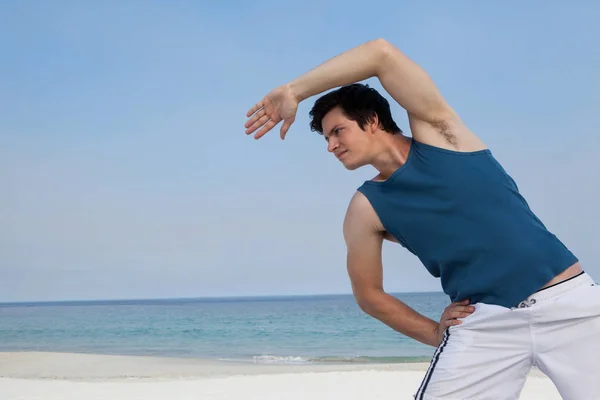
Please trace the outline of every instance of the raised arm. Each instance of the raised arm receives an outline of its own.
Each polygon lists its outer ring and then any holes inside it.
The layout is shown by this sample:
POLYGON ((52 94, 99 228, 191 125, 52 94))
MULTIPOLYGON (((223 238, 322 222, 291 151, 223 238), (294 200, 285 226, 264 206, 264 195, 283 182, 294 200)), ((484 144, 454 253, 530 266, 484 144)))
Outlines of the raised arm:
POLYGON ((383 39, 377 39, 360 45, 330 59, 289 83, 292 89, 300 101, 332 88, 357 82, 373 77, 377 77, 386 91, 412 116, 427 122, 434 122, 445 117, 449 112, 449 108, 435 85, 426 72, 394 46, 383 39))
POLYGON ((274 90, 252 108, 247 115, 252 117, 246 125, 248 134, 263 126, 257 137, 261 136, 282 120, 288 122, 282 132, 282 139, 293 120, 296 109, 292 103, 296 105, 307 98, 333 88, 361 81, 373 77, 377 77, 386 91, 408 112, 413 136, 424 143, 468 151, 486 147, 460 120, 444 99, 434 83, 427 73, 398 49, 384 39, 376 39, 353 48, 330 59, 280 88, 274 90), (269 111, 278 109, 277 104, 286 104, 285 111, 289 117, 269 111), (268 105, 274 105, 270 110, 268 106, 263 113, 254 114, 268 105), (284 93, 288 101, 280 101, 284 93), (269 102, 270 98, 276 101, 269 102))

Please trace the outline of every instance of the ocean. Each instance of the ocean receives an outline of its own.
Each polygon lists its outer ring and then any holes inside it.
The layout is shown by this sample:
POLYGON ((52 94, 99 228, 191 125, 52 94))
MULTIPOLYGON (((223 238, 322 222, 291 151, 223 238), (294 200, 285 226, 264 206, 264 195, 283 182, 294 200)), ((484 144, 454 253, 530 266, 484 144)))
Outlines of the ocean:
MULTIPOLYGON (((386 363, 429 361, 434 349, 402 335, 361 311, 351 295, 323 295, 319 296, 147 300, 89 301, 0 304, 0 351, 40 351, 201 358, 233 362, 298 364, 315 363, 386 363)), ((442 293, 403 293, 393 295, 419 312, 437 321, 450 300, 442 293)))

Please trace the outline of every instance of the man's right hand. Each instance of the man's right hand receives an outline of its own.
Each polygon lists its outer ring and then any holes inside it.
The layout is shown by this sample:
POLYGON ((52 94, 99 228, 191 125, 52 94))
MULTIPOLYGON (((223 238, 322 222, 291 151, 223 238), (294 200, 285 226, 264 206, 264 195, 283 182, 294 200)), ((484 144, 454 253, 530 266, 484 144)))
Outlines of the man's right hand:
POLYGON ((459 318, 464 318, 470 315, 475 311, 475 307, 469 305, 470 300, 463 300, 463 301, 452 303, 445 309, 436 328, 435 333, 438 346, 442 341, 444 335, 444 331, 449 327, 461 324, 462 322, 459 318))
POLYGON ((299 102, 290 85, 284 85, 274 89, 265 96, 262 100, 257 103, 247 112, 246 117, 251 118, 245 123, 246 130, 246 134, 251 134, 262 127, 254 136, 255 139, 259 139, 279 123, 283 120, 283 124, 280 130, 281 139, 283 140, 290 126, 294 122, 299 102))

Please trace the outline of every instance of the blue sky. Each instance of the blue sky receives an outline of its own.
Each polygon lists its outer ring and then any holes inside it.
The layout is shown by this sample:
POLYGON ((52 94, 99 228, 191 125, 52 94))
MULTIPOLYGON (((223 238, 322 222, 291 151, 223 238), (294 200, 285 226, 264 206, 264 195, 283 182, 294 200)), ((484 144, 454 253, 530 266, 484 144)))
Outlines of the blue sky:
MULTIPOLYGON (((380 36, 387 39, 424 67, 469 127, 483 139, 519 185, 534 211, 581 260, 586 270, 600 280, 598 155, 600 151, 600 26, 600 4, 593 2, 447 2, 431 4, 388 1, 357 2, 353 1, 252 2, 130 1, 124 2, 29 1, 0 3, 0 240, 0 301, 298 294, 350 292, 341 227, 348 200, 362 181, 374 175, 370 167, 348 173, 326 150, 325 140, 308 129, 308 112, 315 97, 301 104, 297 120, 283 143, 275 132, 258 141, 244 135, 245 112, 271 88, 283 84, 340 52, 380 36)), ((439 282, 427 274, 416 258, 394 244, 384 245, 385 290, 393 291, 439 290, 439 282)), ((408 133, 406 114, 398 105, 392 105, 398 124, 408 133)), ((376 88, 382 88, 376 80, 367 81, 376 88)))

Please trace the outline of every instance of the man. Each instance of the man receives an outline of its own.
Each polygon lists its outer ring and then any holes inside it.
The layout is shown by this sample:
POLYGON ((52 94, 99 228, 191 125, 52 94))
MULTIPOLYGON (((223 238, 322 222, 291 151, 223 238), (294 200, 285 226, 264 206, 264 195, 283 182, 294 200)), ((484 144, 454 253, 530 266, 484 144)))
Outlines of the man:
POLYGON ((529 208, 514 182, 478 137, 470 131, 443 98, 427 74, 399 50, 384 40, 378 39, 344 52, 287 84, 271 91, 247 113, 246 133, 259 138, 283 121, 280 132, 282 140, 295 118, 298 102, 335 87, 342 87, 319 98, 311 111, 311 128, 324 135, 330 150, 349 171, 370 164, 380 172, 377 176, 361 185, 350 202, 344 223, 344 236, 347 247, 347 268, 355 297, 362 310, 398 331, 424 343, 437 347, 429 368, 415 395, 416 399, 518 399, 531 366, 537 366, 550 377, 564 399, 600 399, 600 288, 583 270, 577 258, 548 230, 529 208), (452 301, 438 323, 419 314, 382 289, 382 239, 396 241, 418 257, 433 276, 440 277, 443 289, 452 301), (384 88, 408 113, 412 138, 406 137, 393 121, 388 102, 373 89, 355 83, 376 76, 384 88))

